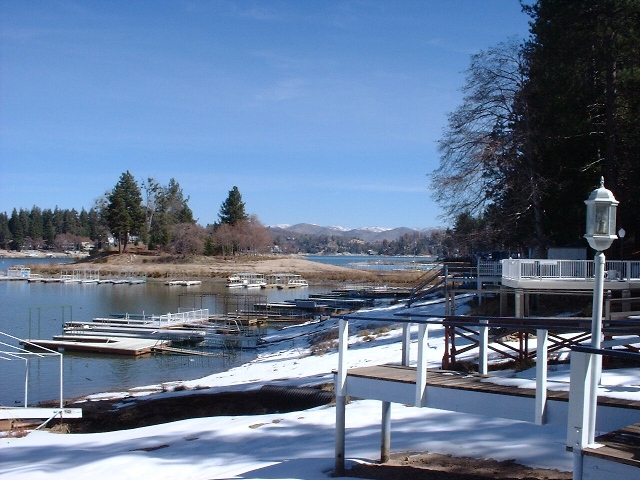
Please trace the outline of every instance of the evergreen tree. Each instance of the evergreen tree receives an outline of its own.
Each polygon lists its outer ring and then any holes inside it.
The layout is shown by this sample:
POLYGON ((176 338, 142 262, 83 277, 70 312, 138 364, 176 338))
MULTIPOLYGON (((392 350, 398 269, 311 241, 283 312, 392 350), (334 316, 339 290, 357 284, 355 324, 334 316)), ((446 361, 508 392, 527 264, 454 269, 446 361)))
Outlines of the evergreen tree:
POLYGON ((9 216, 4 212, 0 212, 0 247, 7 249, 10 245, 12 238, 11 233, 9 229, 9 216))
POLYGON ((505 49, 500 46, 472 57, 462 104, 450 117, 448 128, 440 144, 441 162, 433 177, 434 192, 449 218, 454 219, 465 212, 483 219, 497 243, 512 242, 518 245, 539 246, 541 254, 547 246, 584 246, 584 200, 597 185, 601 175, 620 203, 618 218, 636 248, 640 247, 640 196, 640 170, 637 166, 640 153, 640 49, 640 1, 636 0, 540 0, 523 8, 532 18, 530 39, 523 45, 505 49))
POLYGON ((177 231, 175 227, 181 224, 196 224, 192 212, 188 205, 189 197, 185 197, 179 184, 175 179, 171 178, 168 185, 164 187, 160 185, 152 179, 147 180, 147 217, 149 225, 150 246, 164 246, 171 242, 173 237, 177 231))
POLYGON ((52 210, 48 209, 44 209, 42 212, 43 232, 43 238, 49 248, 53 247, 55 240, 56 233, 54 221, 54 214, 52 210))
POLYGON ((78 235, 84 237, 91 238, 91 232, 88 212, 83 208, 78 216, 78 235))
POLYGON ((247 219, 247 216, 245 212, 245 205, 237 186, 234 186, 229 192, 228 196, 221 206, 219 214, 219 219, 221 224, 235 225, 239 222, 247 219))
POLYGON ((584 245, 584 205, 581 201, 596 187, 601 176, 620 202, 619 219, 636 243, 640 246, 640 219, 636 213, 640 207, 639 185, 640 171, 637 167, 640 154, 640 64, 640 1, 588 0, 580 2, 569 0, 540 0, 526 10, 532 17, 531 40, 527 46, 529 81, 525 89, 540 175, 545 179, 542 205, 549 237, 557 245, 584 245))
POLYGON ((34 242, 35 241, 43 238, 43 234, 44 228, 41 208, 34 206, 31 211, 29 215, 29 232, 28 234, 34 242))
POLYGON ((8 221, 8 227, 11 234, 12 242, 10 247, 14 250, 21 250, 24 240, 24 229, 17 210, 14 208, 11 215, 10 219, 8 221))
POLYGON ((144 230, 145 215, 142 205, 142 199, 140 190, 133 176, 128 171, 122 174, 118 182, 108 197, 108 203, 106 209, 106 219, 112 233, 118 238, 119 250, 122 254, 125 251, 131 235, 138 235, 144 230))

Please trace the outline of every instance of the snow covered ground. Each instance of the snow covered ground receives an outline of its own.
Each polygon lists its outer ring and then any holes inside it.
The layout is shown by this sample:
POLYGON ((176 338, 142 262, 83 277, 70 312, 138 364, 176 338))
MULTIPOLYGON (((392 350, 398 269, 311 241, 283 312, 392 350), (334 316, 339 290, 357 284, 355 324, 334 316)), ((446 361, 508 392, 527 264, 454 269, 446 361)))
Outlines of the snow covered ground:
MULTIPOLYGON (((200 418, 123 431, 95 434, 58 434, 35 430, 23 438, 0 437, 0 478, 37 480, 66 478, 101 479, 213 479, 232 478, 255 479, 328 479, 332 474, 334 463, 335 408, 329 405, 308 410, 281 414, 200 418)), ((571 471, 572 455, 564 448, 566 429, 516 421, 392 404, 392 451, 427 451, 463 456, 501 460, 514 459, 522 465, 571 471)), ((328 327, 326 323, 285 329, 268 339, 269 343, 257 360, 228 371, 192 381, 155 386, 159 390, 180 386, 217 391, 259 388, 267 383, 291 386, 310 386, 332 381, 331 371, 338 366, 335 348, 321 355, 309 355, 309 337, 328 327)), ((352 461, 376 461, 379 457, 380 433, 380 401, 354 401, 347 406, 347 469, 352 461)), ((382 332, 371 329, 369 338, 356 331, 368 327, 352 320, 351 344, 358 348, 350 348, 348 357, 349 367, 379 364, 401 360, 400 328, 382 332)), ((613 374, 606 372, 603 383, 611 390, 620 390, 628 398, 640 398, 640 374, 633 368, 613 374)), ((443 330, 438 327, 429 327, 429 367, 439 367, 443 353, 443 330)), ((568 369, 557 369, 549 373, 550 382, 558 388, 568 388, 568 369)), ((147 394, 155 388, 147 386, 121 393, 122 397, 147 394)), ((441 304, 417 307, 434 313, 443 311, 441 304)), ((518 376, 524 384, 533 376, 533 372, 522 372, 518 376)), ((160 395, 185 395, 184 391, 160 395)), ((106 394, 91 397, 105 398, 106 394)))

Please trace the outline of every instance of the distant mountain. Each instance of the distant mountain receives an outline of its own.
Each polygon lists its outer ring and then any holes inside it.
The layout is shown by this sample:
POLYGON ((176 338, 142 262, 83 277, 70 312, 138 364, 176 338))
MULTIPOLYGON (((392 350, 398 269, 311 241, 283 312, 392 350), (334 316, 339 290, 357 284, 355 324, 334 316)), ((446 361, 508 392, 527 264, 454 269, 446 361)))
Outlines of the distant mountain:
POLYGON ((280 225, 266 227, 274 235, 286 235, 290 236, 301 235, 313 235, 342 236, 350 238, 357 238, 367 242, 380 242, 384 240, 391 241, 396 240, 405 234, 420 233, 427 234, 441 228, 435 227, 420 229, 415 229, 404 227, 400 227, 391 229, 380 227, 363 227, 355 229, 347 229, 343 227, 331 226, 320 226, 313 224, 302 223, 293 225, 280 225))

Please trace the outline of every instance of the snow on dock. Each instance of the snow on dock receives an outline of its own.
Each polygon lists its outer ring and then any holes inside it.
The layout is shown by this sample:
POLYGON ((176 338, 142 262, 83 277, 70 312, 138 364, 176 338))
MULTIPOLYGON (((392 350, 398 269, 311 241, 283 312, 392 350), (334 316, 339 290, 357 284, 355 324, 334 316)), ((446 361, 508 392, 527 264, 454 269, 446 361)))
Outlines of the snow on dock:
MULTIPOLYGON (((108 336, 76 335, 59 335, 50 340, 30 340, 28 347, 33 348, 33 346, 44 348, 56 351, 79 351, 95 353, 127 355, 134 356, 138 356, 152 353, 155 347, 164 346, 172 343, 168 340, 159 340, 139 338, 108 336)), ((23 341, 19 342, 24 345, 23 341)))

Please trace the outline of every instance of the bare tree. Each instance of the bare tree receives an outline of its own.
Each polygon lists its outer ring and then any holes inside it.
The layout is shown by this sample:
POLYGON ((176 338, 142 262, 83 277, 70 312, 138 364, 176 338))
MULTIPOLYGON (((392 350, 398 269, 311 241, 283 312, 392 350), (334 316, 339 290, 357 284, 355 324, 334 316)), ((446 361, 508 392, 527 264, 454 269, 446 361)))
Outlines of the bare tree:
POLYGON ((175 254, 184 257, 195 255, 202 255, 204 252, 205 239, 206 235, 204 228, 196 224, 190 223, 182 223, 174 226, 172 240, 168 246, 171 251, 175 254))
POLYGON ((539 182, 532 162, 533 156, 528 141, 526 104, 521 99, 527 80, 524 50, 518 39, 511 39, 485 51, 472 56, 467 75, 462 105, 449 116, 447 129, 439 143, 439 149, 441 156, 439 168, 432 173, 432 185, 435 199, 443 208, 447 217, 452 220, 464 214, 476 216, 482 215, 490 205, 498 205, 502 216, 499 222, 503 227, 515 225, 525 217, 536 218, 529 222, 539 224, 541 220, 539 205, 539 182))

